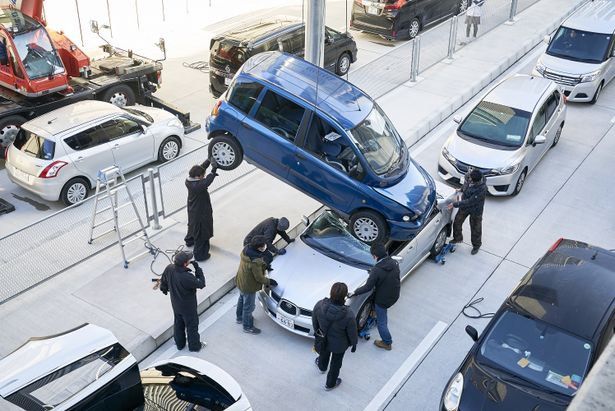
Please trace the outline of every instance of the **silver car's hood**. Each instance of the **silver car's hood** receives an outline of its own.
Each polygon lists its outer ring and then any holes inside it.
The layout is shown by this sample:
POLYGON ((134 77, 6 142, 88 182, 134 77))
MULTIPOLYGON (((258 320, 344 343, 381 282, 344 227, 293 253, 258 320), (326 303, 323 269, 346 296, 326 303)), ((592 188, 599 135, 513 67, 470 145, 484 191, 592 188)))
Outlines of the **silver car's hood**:
POLYGON ((548 70, 564 74, 568 74, 572 76, 580 76, 589 73, 598 69, 601 64, 579 62, 551 56, 545 53, 541 57, 538 62, 543 64, 548 70))
POLYGON ((273 289, 277 294, 301 308, 312 310, 316 302, 329 295, 331 287, 335 282, 345 282, 350 292, 364 283, 368 276, 367 271, 337 261, 320 253, 304 243, 301 239, 297 238, 295 242, 286 247, 287 253, 274 259, 272 265, 274 269, 269 275, 278 282, 278 286, 273 289))
POLYGON ((456 159, 464 163, 481 168, 500 168, 509 166, 516 163, 519 159, 520 155, 520 149, 514 150, 507 150, 494 148, 468 141, 458 136, 456 131, 451 135, 444 145, 452 156, 456 159))

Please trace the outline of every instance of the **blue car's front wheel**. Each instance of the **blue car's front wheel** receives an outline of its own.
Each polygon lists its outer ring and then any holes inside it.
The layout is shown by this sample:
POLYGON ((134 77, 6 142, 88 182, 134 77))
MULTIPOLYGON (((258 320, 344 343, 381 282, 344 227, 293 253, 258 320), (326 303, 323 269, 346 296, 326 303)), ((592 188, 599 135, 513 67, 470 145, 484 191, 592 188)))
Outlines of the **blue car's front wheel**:
POLYGON ((232 170, 238 167, 241 163, 243 159, 243 151, 238 141, 232 136, 226 134, 213 137, 208 147, 209 157, 218 164, 218 167, 223 170, 232 170))
POLYGON ((350 220, 350 224, 353 235, 363 242, 370 244, 378 242, 384 242, 387 237, 388 226, 384 218, 377 212, 369 210, 360 210, 351 215, 350 220))

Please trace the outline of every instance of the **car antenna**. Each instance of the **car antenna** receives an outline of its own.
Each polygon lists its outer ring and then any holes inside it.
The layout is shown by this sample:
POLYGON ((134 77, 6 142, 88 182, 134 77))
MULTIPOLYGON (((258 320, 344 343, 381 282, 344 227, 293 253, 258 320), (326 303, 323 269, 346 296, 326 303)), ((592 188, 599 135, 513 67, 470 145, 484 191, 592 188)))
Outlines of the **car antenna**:
POLYGON ((47 124, 50 125, 51 125, 53 121, 57 120, 57 117, 53 117, 55 118, 48 120, 47 124))

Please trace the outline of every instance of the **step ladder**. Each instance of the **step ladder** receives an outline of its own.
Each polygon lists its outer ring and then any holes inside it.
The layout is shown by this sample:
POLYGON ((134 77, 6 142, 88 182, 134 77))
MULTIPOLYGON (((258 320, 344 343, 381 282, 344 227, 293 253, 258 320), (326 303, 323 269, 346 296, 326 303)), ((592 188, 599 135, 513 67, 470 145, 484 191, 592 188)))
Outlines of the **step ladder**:
POLYGON ((94 207, 93 207, 88 244, 92 244, 94 240, 115 231, 117 236, 118 242, 121 252, 124 268, 128 268, 129 261, 126 257, 125 249, 126 245, 133 241, 141 239, 145 242, 145 247, 152 250, 152 245, 149 238, 133 197, 129 189, 124 175, 117 166, 111 166, 99 171, 97 177, 94 207), (135 214, 135 218, 121 224, 119 222, 119 210, 131 206, 135 214), (140 226, 140 231, 124 237, 121 233, 120 229, 134 223, 138 222, 140 226), (94 236, 94 229, 112 222, 113 227, 94 236), (118 201, 118 192, 124 189, 128 197, 128 201, 120 204, 118 201), (111 217, 98 222, 96 217, 111 209, 111 217), (102 201, 109 199, 109 205, 101 209, 99 207, 102 201))

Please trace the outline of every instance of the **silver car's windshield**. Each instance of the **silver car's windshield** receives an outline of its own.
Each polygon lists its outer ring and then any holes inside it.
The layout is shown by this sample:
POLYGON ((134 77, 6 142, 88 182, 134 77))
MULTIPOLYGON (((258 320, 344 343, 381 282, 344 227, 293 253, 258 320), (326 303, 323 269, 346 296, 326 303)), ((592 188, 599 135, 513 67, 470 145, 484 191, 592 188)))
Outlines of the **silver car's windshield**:
POLYGON ((460 126, 458 130, 460 137, 465 138, 471 138, 489 143, 495 145, 506 147, 517 148, 523 144, 531 116, 531 113, 487 101, 481 101, 466 118, 460 126))
POLYGON ((536 319, 529 318, 512 311, 505 311, 485 338, 480 348, 480 355, 523 381, 528 381, 548 390, 568 395, 574 395, 577 391, 583 380, 587 371, 592 350, 589 342, 536 319))
POLYGON ((358 148, 376 175, 390 174, 398 169, 401 162, 404 144, 401 138, 378 106, 375 104, 368 116, 357 126, 350 131, 358 148))
POLYGON ((611 34, 595 33, 578 30, 562 26, 555 34, 547 49, 546 53, 552 56, 581 62, 598 64, 606 60, 608 51, 612 36, 611 34))
POLYGON ((325 211, 311 224, 301 237, 304 243, 322 253, 338 261, 357 267, 366 269, 373 266, 374 261, 371 255, 369 246, 356 238, 350 233, 347 223, 342 219, 330 211, 325 211))

